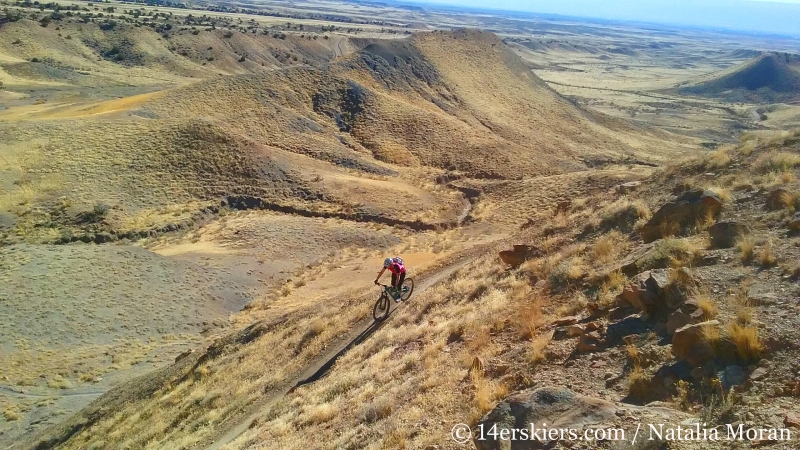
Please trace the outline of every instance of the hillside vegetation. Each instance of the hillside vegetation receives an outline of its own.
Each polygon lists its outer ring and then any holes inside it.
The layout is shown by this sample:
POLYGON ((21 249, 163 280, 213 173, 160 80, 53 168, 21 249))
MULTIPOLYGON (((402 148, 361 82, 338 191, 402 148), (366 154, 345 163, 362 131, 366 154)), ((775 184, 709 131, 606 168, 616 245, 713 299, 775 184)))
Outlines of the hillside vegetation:
MULTIPOLYGON (((507 396, 530 387, 564 388, 605 401, 638 404, 659 401, 661 405, 632 411, 637 418, 655 414, 667 421, 698 420, 711 426, 741 420, 746 426, 783 427, 790 419, 798 392, 796 306, 797 249, 798 133, 749 137, 741 144, 673 165, 623 189, 606 189, 557 207, 551 217, 524 227, 512 239, 530 249, 510 269, 497 258, 497 246, 471 261, 394 313, 389 323, 339 359, 326 377, 274 400, 228 448, 419 448, 433 445, 450 449, 449 431, 453 424, 492 420, 486 414, 507 396), (691 203, 700 193, 709 200, 691 203), (661 281, 639 284, 648 277, 661 281)), ((369 297, 331 296, 313 321, 256 309, 245 311, 235 321, 246 327, 160 374, 146 379, 147 391, 116 390, 51 434, 65 449, 116 446, 188 448, 213 436, 239 408, 271 393, 321 347, 332 341, 344 323, 365 315, 369 297), (115 412, 87 422, 101 408, 115 412)), ((632 421, 618 416, 612 424, 629 429, 632 421)), ((304 296, 303 289, 291 294, 289 303, 304 296)), ((692 443, 676 443, 677 448, 694 448, 692 443)))

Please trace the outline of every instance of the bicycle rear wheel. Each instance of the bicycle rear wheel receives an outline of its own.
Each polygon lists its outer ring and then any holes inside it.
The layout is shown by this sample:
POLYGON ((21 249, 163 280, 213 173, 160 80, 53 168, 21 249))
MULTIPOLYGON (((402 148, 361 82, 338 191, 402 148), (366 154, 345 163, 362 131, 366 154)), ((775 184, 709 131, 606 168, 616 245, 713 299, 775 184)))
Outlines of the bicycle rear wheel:
POLYGON ((386 318, 389 312, 390 308, 390 304, 389 297, 384 292, 376 302, 373 311, 373 316, 375 320, 380 321, 386 318))
POLYGON ((412 278, 406 278, 403 283, 403 285, 401 288, 401 300, 404 301, 408 300, 413 292, 414 288, 414 282, 412 278))

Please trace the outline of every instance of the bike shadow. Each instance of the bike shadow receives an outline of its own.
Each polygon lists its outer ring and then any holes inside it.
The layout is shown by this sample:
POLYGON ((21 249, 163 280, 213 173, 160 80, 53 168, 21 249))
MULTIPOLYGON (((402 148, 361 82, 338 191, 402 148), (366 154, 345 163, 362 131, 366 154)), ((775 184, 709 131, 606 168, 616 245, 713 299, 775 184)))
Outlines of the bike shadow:
POLYGON ((387 315, 381 320, 375 320, 370 325, 338 352, 328 360, 313 374, 307 378, 298 382, 289 390, 289 394, 300 387, 314 382, 320 379, 326 374, 340 357, 354 347, 362 343, 385 324, 397 308, 389 310, 387 315))

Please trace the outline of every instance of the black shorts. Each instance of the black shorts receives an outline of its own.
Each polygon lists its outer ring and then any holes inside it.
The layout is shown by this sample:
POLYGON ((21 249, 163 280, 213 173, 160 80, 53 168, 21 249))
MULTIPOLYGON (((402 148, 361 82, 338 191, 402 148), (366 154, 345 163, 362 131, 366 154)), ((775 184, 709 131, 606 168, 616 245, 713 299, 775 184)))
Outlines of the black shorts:
POLYGON ((404 281, 406 273, 404 272, 403 272, 398 275, 399 274, 392 273, 392 286, 396 288, 401 287, 404 281))

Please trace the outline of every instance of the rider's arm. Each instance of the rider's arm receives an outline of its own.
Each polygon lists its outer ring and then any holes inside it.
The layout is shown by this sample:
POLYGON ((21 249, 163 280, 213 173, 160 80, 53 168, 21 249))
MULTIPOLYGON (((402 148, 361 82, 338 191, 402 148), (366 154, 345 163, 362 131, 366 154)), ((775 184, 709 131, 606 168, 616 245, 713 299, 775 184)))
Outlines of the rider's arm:
POLYGON ((386 270, 386 266, 385 268, 384 266, 378 274, 378 276, 375 280, 375 284, 378 284, 378 282, 382 275, 386 270))

